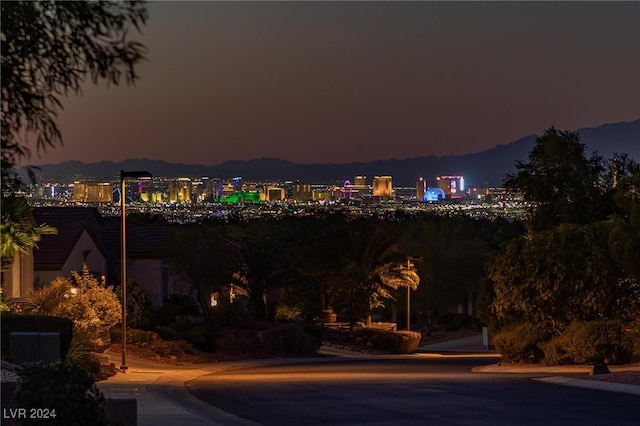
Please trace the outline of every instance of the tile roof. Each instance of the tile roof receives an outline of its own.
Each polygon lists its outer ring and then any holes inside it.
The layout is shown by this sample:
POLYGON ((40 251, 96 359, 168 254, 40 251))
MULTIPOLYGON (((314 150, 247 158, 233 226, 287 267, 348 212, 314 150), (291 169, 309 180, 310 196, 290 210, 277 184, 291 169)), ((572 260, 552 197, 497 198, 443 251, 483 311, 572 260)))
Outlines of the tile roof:
POLYGON ((98 238, 99 230, 102 225, 102 218, 97 208, 85 207, 34 207, 33 216, 38 225, 46 224, 56 228, 58 231, 57 235, 43 235, 37 249, 34 250, 34 269, 40 269, 53 266, 61 267, 67 259, 81 235, 86 230, 93 239, 100 250, 106 255, 104 248, 98 238))
MULTIPOLYGON (((127 257, 133 259, 160 259, 165 258, 170 250, 172 238, 174 234, 184 227, 184 225, 174 224, 148 223, 138 223, 127 221, 127 257)), ((111 257, 116 257, 120 256, 120 225, 121 219, 118 217, 109 217, 104 219, 104 225, 100 236, 108 251, 111 257)))

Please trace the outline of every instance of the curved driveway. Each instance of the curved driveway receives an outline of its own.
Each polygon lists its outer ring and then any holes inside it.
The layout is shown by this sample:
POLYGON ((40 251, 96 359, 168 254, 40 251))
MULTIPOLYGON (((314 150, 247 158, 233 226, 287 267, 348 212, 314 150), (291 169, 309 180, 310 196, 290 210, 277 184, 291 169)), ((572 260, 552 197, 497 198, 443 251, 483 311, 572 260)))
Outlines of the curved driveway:
POLYGON ((310 359, 297 364, 281 364, 231 370, 202 376, 188 382, 189 390, 200 399, 222 410, 264 425, 486 425, 640 425, 640 400, 638 396, 587 389, 560 386, 531 380, 548 374, 513 374, 471 373, 470 369, 477 365, 495 363, 495 358, 416 356, 353 359, 341 358, 310 359))

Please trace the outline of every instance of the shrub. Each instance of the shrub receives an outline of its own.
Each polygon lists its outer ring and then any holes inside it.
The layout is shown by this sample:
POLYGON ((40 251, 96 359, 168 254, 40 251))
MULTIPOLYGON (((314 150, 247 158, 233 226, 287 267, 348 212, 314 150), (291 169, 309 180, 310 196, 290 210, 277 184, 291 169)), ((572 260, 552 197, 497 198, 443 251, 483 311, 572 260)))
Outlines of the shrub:
POLYGON ((55 317, 53 316, 21 314, 16 314, 3 312, 0 317, 1 333, 1 354, 3 359, 7 358, 9 354, 10 333, 15 332, 60 332, 60 356, 63 360, 67 355, 72 340, 73 326, 72 321, 66 318, 55 317))
POLYGON ((217 307, 212 310, 212 318, 213 322, 222 326, 237 329, 242 329, 247 327, 251 322, 251 314, 249 308, 249 300, 247 296, 236 296, 232 303, 227 299, 222 298, 217 307))
POLYGON ((539 362, 544 358, 544 354, 540 346, 549 338, 549 332, 542 326, 536 326, 529 324, 521 324, 510 330, 502 332, 495 335, 493 341, 494 345, 503 358, 505 362, 514 362, 518 363, 525 362, 539 362))
POLYGON ((632 362, 640 361, 640 318, 634 325, 629 328, 628 333, 628 337, 633 344, 632 355, 632 362))
POLYGON ((77 329, 82 330, 90 335, 93 340, 98 339, 101 333, 109 329, 119 323, 121 319, 121 305, 112 288, 102 286, 84 265, 82 274, 72 271, 73 282, 68 279, 60 277, 53 280, 44 288, 31 291, 27 297, 27 309, 35 313, 43 313, 71 319, 77 329), (75 285, 75 292, 71 291, 75 285))
POLYGON ((275 311, 275 319, 280 321, 289 322, 298 320, 302 319, 302 311, 299 307, 295 306, 291 306, 284 304, 277 304, 275 311))
POLYGON ((39 364, 25 364, 17 370, 19 378, 13 398, 14 406, 27 408, 55 410, 55 418, 45 419, 22 419, 22 425, 75 426, 95 425, 99 426, 108 424, 104 397, 87 372, 78 366, 61 363, 57 363, 46 366, 39 364))
POLYGON ((158 326, 154 327, 153 331, 158 334, 159 337, 166 340, 177 340, 179 337, 178 333, 173 329, 169 327, 163 326, 158 326))
POLYGON ((93 353, 94 344, 90 337, 81 331, 74 331, 72 341, 67 355, 64 361, 65 364, 78 366, 82 368, 88 373, 92 380, 97 381, 104 380, 116 374, 113 364, 107 365, 103 365, 98 356, 105 356, 107 355, 93 353))
POLYGON ((196 353, 192 345, 188 342, 184 340, 171 341, 167 341, 159 339, 149 346, 149 348, 152 352, 161 357, 179 356, 184 354, 193 355, 196 353))
POLYGON ((196 348, 204 351, 213 352, 216 348, 216 342, 219 336, 217 330, 209 328, 206 324, 202 323, 191 327, 182 333, 182 337, 190 343, 196 348))
POLYGON ((372 346, 382 351, 394 354, 400 354, 413 353, 420 342, 421 338, 421 333, 410 331, 399 331, 397 332, 380 332, 371 339, 372 346))
POLYGON ((217 349, 234 354, 249 354, 264 353, 265 350, 263 345, 255 333, 251 332, 252 333, 246 333, 234 335, 233 334, 222 336, 217 342, 217 349))
POLYGON ((127 329, 127 343, 138 345, 149 345, 153 343, 158 340, 158 334, 153 332, 135 329, 127 329))
POLYGON ((575 322, 566 327, 560 336, 555 337, 542 347, 545 355, 544 362, 550 365, 565 364, 587 364, 602 363, 617 364, 630 362, 633 352, 633 342, 630 334, 624 334, 618 321, 590 321, 588 322, 575 322))
POLYGON ((396 352, 400 345, 400 341, 393 333, 387 332, 379 333, 373 336, 370 340, 371 345, 375 348, 389 353, 396 353, 396 352))
MULTIPOLYGON (((152 317, 154 310, 152 303, 150 302, 144 289, 134 280, 127 280, 126 295, 127 300, 126 313, 127 325, 132 328, 139 329, 148 327, 152 317)), ((115 287, 114 291, 121 303, 122 290, 120 285, 115 287)))
POLYGON ((301 355, 306 354, 311 354, 316 353, 321 344, 321 340, 305 332, 303 327, 297 324, 285 324, 260 332, 259 337, 263 344, 266 350, 272 353, 301 355))
POLYGON ((59 315, 69 318, 73 321, 75 327, 86 332, 93 339, 97 339, 102 331, 110 329, 121 321, 121 305, 112 287, 103 287, 91 274, 85 265, 81 274, 73 271, 72 276, 77 288, 77 293, 73 296, 66 299, 59 305, 59 315))

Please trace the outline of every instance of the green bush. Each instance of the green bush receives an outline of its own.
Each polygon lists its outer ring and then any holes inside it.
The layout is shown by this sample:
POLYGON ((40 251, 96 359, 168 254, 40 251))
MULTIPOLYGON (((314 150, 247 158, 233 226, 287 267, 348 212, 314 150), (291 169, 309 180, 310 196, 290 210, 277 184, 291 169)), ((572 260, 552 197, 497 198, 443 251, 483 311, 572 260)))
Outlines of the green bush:
POLYGON ((499 333, 494 336, 493 341, 494 345, 503 358, 504 362, 513 362, 517 363, 528 362, 539 362, 543 360, 544 354, 541 348, 542 344, 547 340, 550 334, 543 326, 536 326, 529 324, 522 324, 510 330, 499 333))
POLYGON ((284 304, 277 304, 275 311, 275 319, 281 321, 286 322, 290 322, 302 319, 302 310, 296 306, 292 306, 284 304))
POLYGON ((165 340, 178 340, 179 336, 177 332, 173 329, 169 327, 163 326, 158 326, 154 327, 153 331, 158 334, 159 337, 165 340))
MULTIPOLYGON (((126 295, 127 301, 126 312, 127 326, 138 329, 148 327, 152 317, 154 310, 152 303, 150 302, 144 289, 134 280, 127 280, 126 295)), ((119 285, 114 288, 114 291, 121 303, 122 288, 119 285)))
POLYGON ((251 322, 251 314, 249 308, 249 300, 247 296, 236 296, 232 303, 227 299, 222 298, 217 306, 212 310, 212 322, 228 328, 239 329, 247 328, 251 322))
POLYGON ((205 324, 201 323, 186 330, 182 333, 182 337, 194 346, 194 347, 203 351, 211 352, 215 351, 217 339, 219 338, 220 333, 217 329, 212 329, 205 324))
POLYGON ((1 353, 2 359, 6 359, 9 355, 9 350, 10 334, 13 332, 60 332, 60 355, 61 359, 65 358, 71 344, 73 331, 73 322, 66 318, 41 315, 22 314, 18 314, 3 312, 0 317, 1 329, 1 353))
POLYGON ((353 336, 356 341, 361 344, 365 344, 365 345, 370 343, 371 339, 381 334, 381 333, 388 334, 388 332, 383 332, 377 329, 373 328, 355 328, 352 333, 353 336))
POLYGON ((178 356, 186 354, 191 355, 195 355, 195 351, 192 345, 188 342, 184 340, 171 341, 167 341, 159 339, 150 346, 149 347, 150 350, 157 355, 163 357, 178 356))
POLYGON ((306 333, 319 340, 321 342, 324 336, 325 330, 326 329, 322 326, 309 323, 304 323, 303 328, 306 333))
POLYGON ((100 364, 97 358, 92 355, 93 343, 87 334, 79 330, 74 331, 70 348, 64 361, 66 364, 79 366, 85 369, 94 381, 100 373, 100 364))
POLYGON ((149 345, 153 343, 158 340, 158 334, 148 331, 136 329, 127 329, 127 343, 137 345, 149 345))
POLYGON ((628 333, 628 337, 633 344, 632 355, 632 362, 636 362, 640 361, 640 318, 634 325, 629 328, 628 333))
POLYGON ((297 324, 285 324, 260 332, 259 336, 266 350, 272 353, 302 355, 316 353, 321 344, 321 340, 305 332, 304 327, 297 324))
POLYGON ((389 353, 396 353, 400 345, 400 339, 392 333, 388 332, 378 332, 378 334, 374 335, 370 340, 371 345, 375 348, 389 353))
POLYGON ((32 364, 26 363, 17 370, 19 378, 13 397, 14 406, 28 409, 38 409, 55 410, 55 418, 43 419, 21 419, 21 425, 72 426, 78 426, 93 425, 100 426, 108 424, 104 397, 87 372, 78 366, 58 363, 45 366, 41 364, 32 364))
POLYGON ((544 362, 549 365, 568 364, 593 364, 597 363, 618 364, 630 362, 633 352, 633 342, 630 333, 624 333, 618 321, 590 321, 588 322, 575 322, 566 327, 560 336, 555 337, 541 347, 544 352, 544 362))
POLYGON ((217 349, 221 351, 228 352, 234 354, 264 354, 265 350, 263 345, 255 333, 251 332, 252 333, 232 334, 222 336, 217 342, 217 349))

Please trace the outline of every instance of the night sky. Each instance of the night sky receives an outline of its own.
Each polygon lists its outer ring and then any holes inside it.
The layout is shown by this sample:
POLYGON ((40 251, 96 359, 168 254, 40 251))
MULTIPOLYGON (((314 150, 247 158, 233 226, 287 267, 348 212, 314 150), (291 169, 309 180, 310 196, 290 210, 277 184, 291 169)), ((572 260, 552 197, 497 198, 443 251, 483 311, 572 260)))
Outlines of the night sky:
POLYGON ((593 127, 609 122, 630 121, 640 117, 640 2, 162 2, 149 4, 149 20, 141 35, 132 30, 130 37, 147 45, 149 60, 138 67, 140 78, 135 87, 84 86, 83 95, 66 99, 58 122, 66 145, 32 157, 30 164, 58 163, 67 160, 94 161, 146 158, 193 164, 213 165, 224 161, 274 157, 301 163, 339 163, 419 156, 461 154, 482 151, 555 125, 563 130, 593 127))

